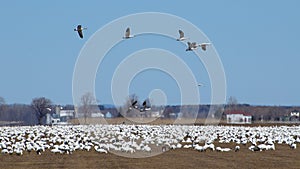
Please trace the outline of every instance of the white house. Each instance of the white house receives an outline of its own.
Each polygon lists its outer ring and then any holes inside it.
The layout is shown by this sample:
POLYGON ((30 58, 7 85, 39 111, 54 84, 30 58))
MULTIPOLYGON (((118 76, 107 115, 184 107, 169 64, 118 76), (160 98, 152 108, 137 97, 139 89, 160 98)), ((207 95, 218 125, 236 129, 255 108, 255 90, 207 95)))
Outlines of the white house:
POLYGON ((105 114, 105 118, 112 118, 112 114, 109 112, 108 112, 105 114))
POLYGON ((252 116, 250 114, 240 111, 231 111, 233 112, 226 113, 226 115, 227 123, 232 124, 251 124, 252 122, 252 116))
POLYGON ((61 108, 57 107, 56 110, 57 111, 53 114, 47 114, 46 119, 46 124, 51 125, 55 125, 62 124, 60 125, 68 124, 68 120, 73 119, 75 116, 75 110, 62 110, 61 108))
POLYGON ((100 112, 93 112, 91 115, 92 118, 102 118, 105 116, 100 112))
POLYGON ((299 117, 300 116, 300 112, 295 110, 290 113, 291 118, 292 116, 299 117))
POLYGON ((158 111, 155 111, 151 112, 151 117, 153 118, 157 118, 161 117, 161 113, 158 111))
POLYGON ((299 111, 295 110, 291 112, 290 115, 290 121, 299 121, 300 113, 299 111))

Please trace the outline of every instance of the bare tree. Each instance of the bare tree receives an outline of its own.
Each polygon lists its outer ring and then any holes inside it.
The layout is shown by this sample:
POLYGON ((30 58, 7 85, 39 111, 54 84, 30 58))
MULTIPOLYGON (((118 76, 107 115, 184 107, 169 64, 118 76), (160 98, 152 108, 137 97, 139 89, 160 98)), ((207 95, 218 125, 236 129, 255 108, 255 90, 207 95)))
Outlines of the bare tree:
POLYGON ((39 126, 40 125, 42 124, 42 120, 46 115, 46 114, 50 113, 51 109, 51 104, 52 104, 51 100, 44 97, 40 97, 38 98, 34 98, 31 103, 31 105, 34 110, 36 117, 38 121, 39 126))
POLYGON ((5 103, 5 102, 4 98, 0 96, 0 105, 6 104, 5 103))
POLYGON ((4 98, 0 96, 0 118, 1 120, 4 113, 5 113, 6 105, 4 98))
POLYGON ((230 111, 236 110, 237 108, 238 102, 236 98, 232 96, 230 96, 228 100, 228 103, 227 104, 230 111))
POLYGON ((81 97, 81 102, 80 111, 82 112, 84 119, 86 125, 86 121, 87 117, 91 117, 92 112, 95 107, 96 105, 97 107, 97 103, 95 97, 91 94, 93 93, 88 92, 81 97))
POLYGON ((221 120, 221 119, 226 117, 223 117, 224 113, 224 106, 222 105, 215 105, 213 106, 215 110, 213 111, 215 111, 214 114, 214 118, 219 119, 217 120, 221 120))

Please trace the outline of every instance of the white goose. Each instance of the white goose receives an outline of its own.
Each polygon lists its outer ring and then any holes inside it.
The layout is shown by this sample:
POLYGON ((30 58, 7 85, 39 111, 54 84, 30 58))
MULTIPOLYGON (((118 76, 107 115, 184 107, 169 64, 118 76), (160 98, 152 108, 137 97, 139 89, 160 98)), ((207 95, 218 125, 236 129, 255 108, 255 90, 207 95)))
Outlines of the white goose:
POLYGON ((188 46, 188 49, 187 47, 186 51, 190 51, 195 50, 199 47, 202 47, 200 48, 204 51, 206 51, 207 47, 208 46, 212 44, 210 43, 205 43, 197 44, 196 42, 192 42, 191 44, 191 42, 187 42, 188 46))
POLYGON ((203 51, 206 51, 207 46, 211 45, 211 43, 203 43, 199 44, 199 45, 203 51))
POLYGON ((204 87, 204 84, 200 83, 197 84, 200 88, 201 86, 204 87))
POLYGON ((191 44, 191 42, 187 42, 188 48, 187 47, 186 51, 191 51, 197 49, 198 46, 196 42, 192 42, 191 44))
POLYGON ((179 39, 178 37, 177 41, 183 41, 189 39, 189 38, 184 37, 184 32, 181 30, 179 30, 179 39))
POLYGON ((145 100, 142 105, 143 105, 143 108, 139 111, 144 112, 142 111, 147 111, 151 110, 151 106, 150 108, 147 104, 147 100, 145 100))
POLYGON ((130 28, 128 27, 125 32, 125 37, 124 35, 123 39, 127 39, 135 37, 132 35, 130 35, 130 28))
POLYGON ((76 31, 77 31, 80 38, 83 38, 83 30, 86 30, 88 28, 84 28, 80 25, 78 25, 76 29, 73 30, 76 31))

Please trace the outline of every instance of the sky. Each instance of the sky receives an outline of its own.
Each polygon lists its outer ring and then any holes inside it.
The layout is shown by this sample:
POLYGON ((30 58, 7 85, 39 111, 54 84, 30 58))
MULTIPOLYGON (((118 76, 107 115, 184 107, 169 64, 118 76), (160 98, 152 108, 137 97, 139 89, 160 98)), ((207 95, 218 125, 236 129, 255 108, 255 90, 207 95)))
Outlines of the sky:
MULTIPOLYGON (((62 1, 11 0, 1 2, 0 11, 0 17, 2 34, 0 40, 0 95, 8 104, 19 103, 29 104, 36 97, 46 97, 56 104, 73 104, 72 93, 72 81, 75 65, 81 50, 93 35, 100 29, 118 18, 137 13, 148 12, 159 12, 174 15, 189 21, 200 29, 208 38, 218 53, 223 66, 226 77, 226 97, 234 96, 241 103, 257 105, 300 105, 300 85, 299 70, 300 56, 298 51, 300 42, 300 13, 299 9, 300 1, 296 0, 278 1, 243 0, 213 1, 191 0, 188 4, 178 1, 169 2, 156 0, 146 1, 62 1), (88 27, 84 32, 84 39, 80 39, 73 29, 79 24, 88 27)), ((186 53, 184 45, 173 42, 169 39, 153 35, 146 35, 120 44, 110 50, 104 60, 99 66, 95 80, 95 90, 98 101, 102 104, 113 104, 110 88, 112 76, 117 65, 125 58, 136 50, 158 47, 178 54, 181 58, 191 69, 197 81, 205 85, 199 89, 202 104, 211 103, 211 86, 209 77, 202 62, 197 59, 193 53, 186 53)), ((138 74, 132 79, 129 93, 137 95, 141 100, 149 97, 149 93, 156 89, 162 90, 166 96, 169 104, 180 104, 181 93, 175 79, 164 72, 153 70, 149 70, 138 74)), ((180 27, 173 29, 175 36, 180 27)), ((119 29, 125 30, 127 25, 119 29)))

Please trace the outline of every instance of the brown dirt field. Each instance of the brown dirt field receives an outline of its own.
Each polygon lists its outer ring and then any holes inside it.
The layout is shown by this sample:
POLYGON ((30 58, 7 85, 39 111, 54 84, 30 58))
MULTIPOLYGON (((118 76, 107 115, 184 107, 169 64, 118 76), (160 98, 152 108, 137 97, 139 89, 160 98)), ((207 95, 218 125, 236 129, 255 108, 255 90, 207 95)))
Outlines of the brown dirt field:
MULTIPOLYGON (((108 124, 142 124, 161 125, 165 125, 174 124, 175 120, 176 119, 169 119, 153 118, 152 120, 149 118, 145 118, 145 123, 136 123, 136 121, 143 121, 143 119, 139 118, 133 118, 129 119, 123 118, 104 118, 106 119, 100 118, 87 118, 86 123, 89 124, 97 124, 102 123, 103 125, 103 121, 108 124)), ((202 119, 196 119, 194 124, 195 125, 224 125, 229 126, 227 125, 234 126, 247 126, 251 127, 258 126, 283 126, 281 125, 287 126, 300 125, 300 121, 299 123, 268 123, 258 122, 250 124, 227 124, 226 121, 220 121, 220 122, 212 120, 202 119)), ((84 124, 84 119, 74 119, 69 122, 72 124, 84 124)), ((188 119, 182 119, 181 121, 177 121, 178 123, 176 124, 191 124, 190 122, 194 120, 188 119)))
MULTIPOLYGON (((220 152, 212 151, 200 152, 190 149, 183 149, 171 150, 156 156, 145 158, 127 158, 115 155, 111 153, 105 154, 100 154, 94 151, 89 152, 77 151, 70 155, 62 154, 53 154, 48 151, 44 152, 42 155, 38 155, 32 152, 31 154, 25 152, 23 156, 11 155, 0 155, 0 169, 9 169, 11 168, 16 169, 51 168, 115 168, 122 168, 138 169, 142 168, 153 169, 159 168, 166 169, 173 168, 171 169, 188 168, 220 168, 224 169, 243 168, 264 168, 281 169, 294 168, 292 169, 300 168, 300 148, 292 150, 286 145, 277 145, 275 151, 252 152, 248 149, 249 145, 246 146, 241 146, 241 150, 238 152, 220 152)), ((231 144, 223 145, 217 145, 215 146, 232 147, 236 145, 231 144)))

